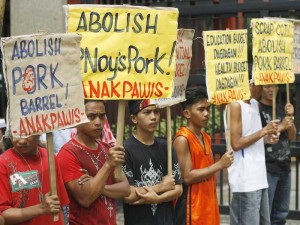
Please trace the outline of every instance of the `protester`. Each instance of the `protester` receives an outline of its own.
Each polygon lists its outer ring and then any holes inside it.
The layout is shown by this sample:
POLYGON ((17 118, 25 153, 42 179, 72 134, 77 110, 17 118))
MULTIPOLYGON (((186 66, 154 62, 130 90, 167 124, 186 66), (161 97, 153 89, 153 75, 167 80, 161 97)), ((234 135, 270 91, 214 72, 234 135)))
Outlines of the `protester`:
POLYGON ((105 102, 98 100, 85 100, 85 112, 90 122, 81 124, 77 126, 77 135, 62 147, 58 155, 58 159, 62 172, 63 178, 69 194, 70 200, 70 225, 74 224, 105 225, 109 224, 116 225, 116 207, 114 199, 123 198, 129 194, 129 185, 125 175, 121 172, 120 177, 114 177, 113 174, 116 166, 121 165, 124 161, 124 148, 118 145, 114 147, 109 148, 108 144, 97 140, 101 134, 105 121, 105 102), (77 180, 84 174, 86 170, 91 177, 84 185, 81 185, 81 180, 77 180))
POLYGON ((134 134, 124 142, 125 152, 125 163, 123 169, 130 183, 131 192, 129 196, 124 198, 124 213, 125 225, 171 225, 175 224, 174 219, 174 208, 171 202, 182 194, 181 175, 175 151, 172 151, 172 176, 167 176, 167 143, 165 139, 157 138, 154 134, 160 119, 160 114, 159 109, 148 100, 131 100, 129 103, 130 118, 134 125, 136 130, 134 134))
POLYGON ((177 200, 176 207, 176 225, 184 225, 188 224, 195 225, 203 224, 208 225, 220 225, 219 209, 216 191, 215 173, 230 166, 233 161, 233 155, 232 151, 225 153, 219 161, 215 163, 213 158, 211 138, 205 131, 201 130, 206 127, 209 119, 209 111, 210 105, 208 101, 206 90, 200 87, 191 87, 186 90, 186 101, 181 103, 183 112, 183 116, 187 119, 187 126, 179 129, 175 136, 173 145, 177 153, 179 163, 181 170, 184 183, 182 196, 177 200))
POLYGON ((268 186, 265 161, 264 144, 264 140, 272 144, 278 142, 278 135, 277 130, 278 126, 277 121, 270 121, 266 126, 262 128, 257 99, 261 96, 261 86, 256 86, 251 79, 250 84, 251 100, 240 101, 234 102, 229 105, 230 109, 230 124, 231 146, 234 151, 234 163, 228 168, 229 178, 229 182, 232 193, 232 198, 230 206, 230 224, 233 225, 247 224, 266 225, 270 224, 268 201, 268 186))
POLYGON ((67 216, 69 200, 64 186, 58 165, 55 166, 56 170, 56 177, 57 195, 50 195, 50 176, 48 168, 48 161, 47 150, 37 146, 38 144, 39 136, 29 136, 31 137, 17 139, 13 137, 13 147, 3 153, 0 157, 0 211, 7 224, 35 225, 40 224, 67 224, 68 222, 67 216), (53 217, 52 215, 57 213, 59 214, 59 221, 53 223, 53 217))
MULTIPOLYGON (((291 183, 291 170, 290 166, 291 160, 290 142, 296 139, 296 130, 293 119, 294 111, 293 104, 287 103, 284 108, 281 104, 276 104, 276 117, 280 122, 278 129, 280 136, 278 143, 273 145, 267 144, 265 146, 265 152, 267 173, 267 177, 269 186, 268 191, 269 201, 269 205, 271 224, 285 224, 289 210, 291 183)), ((260 110, 262 125, 264 126, 272 120, 273 90, 275 87, 277 95, 278 89, 278 85, 264 85, 262 89, 262 96, 260 102, 260 110)))

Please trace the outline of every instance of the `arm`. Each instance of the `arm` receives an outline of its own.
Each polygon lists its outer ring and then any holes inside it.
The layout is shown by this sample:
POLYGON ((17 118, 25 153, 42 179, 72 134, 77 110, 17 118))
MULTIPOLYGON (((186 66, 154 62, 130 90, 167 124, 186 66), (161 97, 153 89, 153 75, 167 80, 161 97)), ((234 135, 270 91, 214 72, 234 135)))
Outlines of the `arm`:
POLYGON ((182 193, 182 186, 181 184, 179 185, 175 185, 175 186, 174 190, 167 191, 159 195, 150 187, 144 187, 144 189, 146 193, 140 193, 138 189, 136 189, 136 193, 140 198, 140 199, 132 203, 133 204, 137 205, 138 204, 151 204, 167 202, 171 201, 179 197, 182 193))
MULTIPOLYGON (((173 176, 168 176, 163 177, 162 181, 159 183, 150 187, 147 188, 149 188, 158 195, 165 192, 172 190, 174 190, 176 185, 175 184, 175 180, 173 176)), ((130 186, 130 193, 127 197, 123 198, 123 201, 127 203, 131 204, 141 199, 141 197, 136 193, 145 194, 146 194, 148 190, 143 187, 140 187, 130 186)))
POLYGON ((102 167, 98 172, 95 177, 93 177, 87 182, 83 185, 80 185, 77 179, 65 183, 67 189, 81 206, 88 207, 102 194, 108 178, 113 169, 118 165, 124 163, 124 154, 123 147, 119 146, 114 147, 110 148, 107 160, 102 167))
POLYGON ((60 210, 60 203, 57 195, 54 195, 50 196, 48 192, 45 197, 44 201, 42 203, 28 207, 24 208, 10 208, 6 210, 3 212, 3 216, 7 224, 18 224, 29 220, 42 215, 47 214, 55 214, 59 212, 60 210))
POLYGON ((103 195, 113 199, 117 199, 125 197, 129 195, 130 193, 130 187, 127 179, 123 171, 120 179, 116 179, 114 180, 114 184, 109 185, 105 185, 103 189, 103 195))
POLYGON ((230 119, 231 131, 230 129, 231 141, 231 145, 234 151, 238 151, 247 147, 253 144, 259 140, 261 138, 267 135, 277 134, 277 124, 276 126, 277 121, 276 120, 272 121, 269 122, 265 127, 250 135, 246 136, 242 136, 242 124, 241 111, 241 107, 239 103, 235 102, 234 102, 230 104, 230 108, 231 112, 230 119))
POLYGON ((177 153, 178 160, 181 170, 183 180, 185 184, 189 185, 191 184, 198 183, 207 179, 218 171, 228 167, 232 164, 233 158, 233 153, 232 151, 228 152, 225 153, 219 161, 208 167, 199 169, 193 169, 193 167, 188 142, 186 138, 182 136, 178 136, 174 141, 173 143, 173 147, 174 147, 177 153))
POLYGON ((292 116, 285 116, 282 121, 279 125, 278 127, 278 131, 281 133, 282 132, 287 131, 287 136, 289 140, 290 141, 291 141, 295 140, 296 136, 296 130, 292 116))

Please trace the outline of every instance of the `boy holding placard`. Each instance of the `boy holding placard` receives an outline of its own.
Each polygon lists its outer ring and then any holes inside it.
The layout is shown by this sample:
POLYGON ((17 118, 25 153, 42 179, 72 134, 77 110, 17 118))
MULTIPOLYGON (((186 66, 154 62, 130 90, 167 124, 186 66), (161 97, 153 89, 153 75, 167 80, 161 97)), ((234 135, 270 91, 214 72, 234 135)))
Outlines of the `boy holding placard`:
POLYGON ((230 225, 251 224, 257 224, 266 225, 270 224, 268 201, 268 186, 265 161, 264 145, 264 141, 274 145, 278 140, 278 125, 276 120, 272 120, 264 127, 262 127, 257 99, 261 96, 262 87, 254 84, 253 80, 250 80, 250 84, 251 100, 241 100, 234 102, 229 105, 230 109, 230 126, 231 146, 234 152, 234 163, 228 168, 229 182, 232 193, 232 198, 230 206, 230 225))
POLYGON ((35 135, 27 138, 13 138, 13 147, 3 153, 0 157, 0 187, 0 211, 8 224, 19 224, 26 225, 47 224, 60 225, 67 224, 68 220, 67 217, 69 200, 63 182, 58 165, 56 165, 56 177, 57 191, 58 195, 49 195, 50 189, 50 182, 48 166, 48 157, 46 149, 38 147, 39 136, 35 135), (54 222, 51 214, 57 214, 58 212, 60 217, 58 221, 54 222))
MULTIPOLYGON (((265 144, 265 152, 267 173, 267 177, 269 186, 268 191, 271 224, 285 224, 287 216, 289 212, 291 181, 291 170, 290 166, 291 160, 290 142, 296 139, 296 130, 293 119, 294 111, 293 104, 287 103, 285 107, 278 104, 276 106, 276 116, 280 121, 278 128, 280 135, 278 143, 273 145, 265 144)), ((278 92, 278 87, 275 83, 274 85, 262 85, 262 95, 260 101, 260 111, 263 127, 272 119, 273 89, 276 89, 276 95, 278 92)))
POLYGON ((101 225, 116 224, 116 208, 115 199, 122 198, 129 194, 129 187, 127 179, 123 173, 117 178, 112 175, 116 167, 124 162, 124 148, 119 145, 110 148, 108 144, 97 140, 101 135, 105 121, 106 110, 104 101, 98 100, 85 100, 85 112, 90 122, 82 124, 77 126, 77 134, 68 142, 63 146, 58 154, 58 160, 62 171, 62 175, 70 197, 70 225, 75 224, 101 225), (86 170, 91 177, 83 186, 79 178, 85 174, 86 170))
POLYGON ((123 169, 129 181, 131 192, 129 196, 124 198, 124 211, 125 225, 171 225, 175 224, 174 219, 174 210, 172 201, 181 195, 182 191, 181 181, 181 174, 175 151, 172 154, 172 176, 167 175, 167 144, 166 140, 154 136, 158 124, 160 119, 160 110, 148 99, 144 100, 133 100, 129 101, 129 105, 130 117, 136 128, 136 132, 128 139, 124 143, 126 155, 123 169))
POLYGON ((215 187, 215 173, 222 169, 227 168, 233 163, 233 156, 232 152, 225 153, 219 161, 214 164, 214 161, 210 136, 205 132, 202 129, 207 126, 209 118, 209 109, 210 105, 207 98, 206 90, 200 87, 191 87, 186 90, 186 101, 181 103, 184 117, 187 119, 187 126, 182 128, 176 133, 173 145, 177 153, 179 163, 182 173, 182 177, 184 181, 183 188, 183 194, 178 200, 176 206, 176 225, 184 225, 188 224, 195 225, 203 224, 208 225, 220 225, 220 220, 218 202, 215 187))

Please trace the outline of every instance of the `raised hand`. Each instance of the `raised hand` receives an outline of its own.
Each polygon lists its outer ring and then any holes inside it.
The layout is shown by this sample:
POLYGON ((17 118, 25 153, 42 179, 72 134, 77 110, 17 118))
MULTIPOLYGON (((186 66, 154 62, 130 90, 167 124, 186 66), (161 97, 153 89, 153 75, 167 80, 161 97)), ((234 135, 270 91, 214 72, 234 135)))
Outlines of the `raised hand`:
POLYGON ((286 115, 293 116, 294 114, 294 108, 292 104, 288 103, 285 105, 285 111, 286 115))
POLYGON ((271 121, 263 128, 265 136, 266 135, 278 135, 278 126, 279 120, 273 120, 271 121))
POLYGON ((230 167, 234 160, 234 156, 233 151, 227 151, 221 158, 219 162, 221 166, 222 169, 230 167))
POLYGON ((175 180, 174 176, 171 176, 167 175, 163 177, 161 182, 162 190, 163 190, 162 192, 173 190, 175 189, 175 180))
POLYGON ((47 193, 44 197, 44 198, 41 204, 40 203, 43 214, 55 214, 59 212, 60 210, 60 202, 57 195, 50 195, 50 193, 47 193))
POLYGON ((111 167, 115 167, 119 165, 124 163, 125 157, 124 147, 119 145, 117 145, 115 146, 110 148, 109 151, 108 158, 106 162, 111 167))

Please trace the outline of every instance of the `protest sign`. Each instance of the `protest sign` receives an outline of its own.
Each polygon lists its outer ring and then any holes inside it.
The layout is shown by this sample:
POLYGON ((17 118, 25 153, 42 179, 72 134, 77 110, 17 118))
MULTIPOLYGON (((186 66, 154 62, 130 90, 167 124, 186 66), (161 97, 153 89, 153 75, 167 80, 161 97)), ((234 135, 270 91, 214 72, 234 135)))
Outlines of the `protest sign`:
POLYGON ((161 108, 174 105, 179 103, 185 101, 185 92, 189 76, 191 60, 192 56, 192 49, 193 37, 196 30, 188 29, 180 29, 177 31, 176 54, 176 63, 175 76, 173 82, 173 90, 171 98, 164 98, 156 99, 156 105, 161 108))
POLYGON ((206 81, 209 99, 211 103, 216 105, 233 102, 233 101, 250 99, 248 72, 247 47, 247 30, 219 30, 217 31, 204 31, 203 36, 205 52, 206 78, 206 81))
POLYGON ((142 99, 147 98, 149 99, 170 97, 172 93, 172 82, 175 72, 175 65, 176 53, 175 51, 177 28, 178 9, 172 8, 156 8, 122 5, 124 6, 86 5, 68 5, 67 12, 67 32, 74 32, 82 34, 81 49, 81 60, 84 91, 85 98, 92 99, 142 99))
POLYGON ((294 21, 294 41, 293 58, 294 73, 300 73, 300 21, 298 20, 296 21, 294 21))
POLYGON ((276 18, 275 19, 269 18, 262 19, 252 19, 251 22, 253 37, 253 73, 254 81, 256 85, 272 84, 278 84, 293 83, 295 79, 293 68, 293 62, 292 57, 294 42, 294 24, 289 21, 276 18))
POLYGON ((74 34, 38 34, 3 38, 1 40, 1 46, 3 54, 3 63, 6 82, 8 93, 8 109, 9 127, 14 137, 26 137, 32 135, 40 134, 52 131, 75 126, 78 124, 88 121, 85 114, 80 62, 80 35, 74 34))

